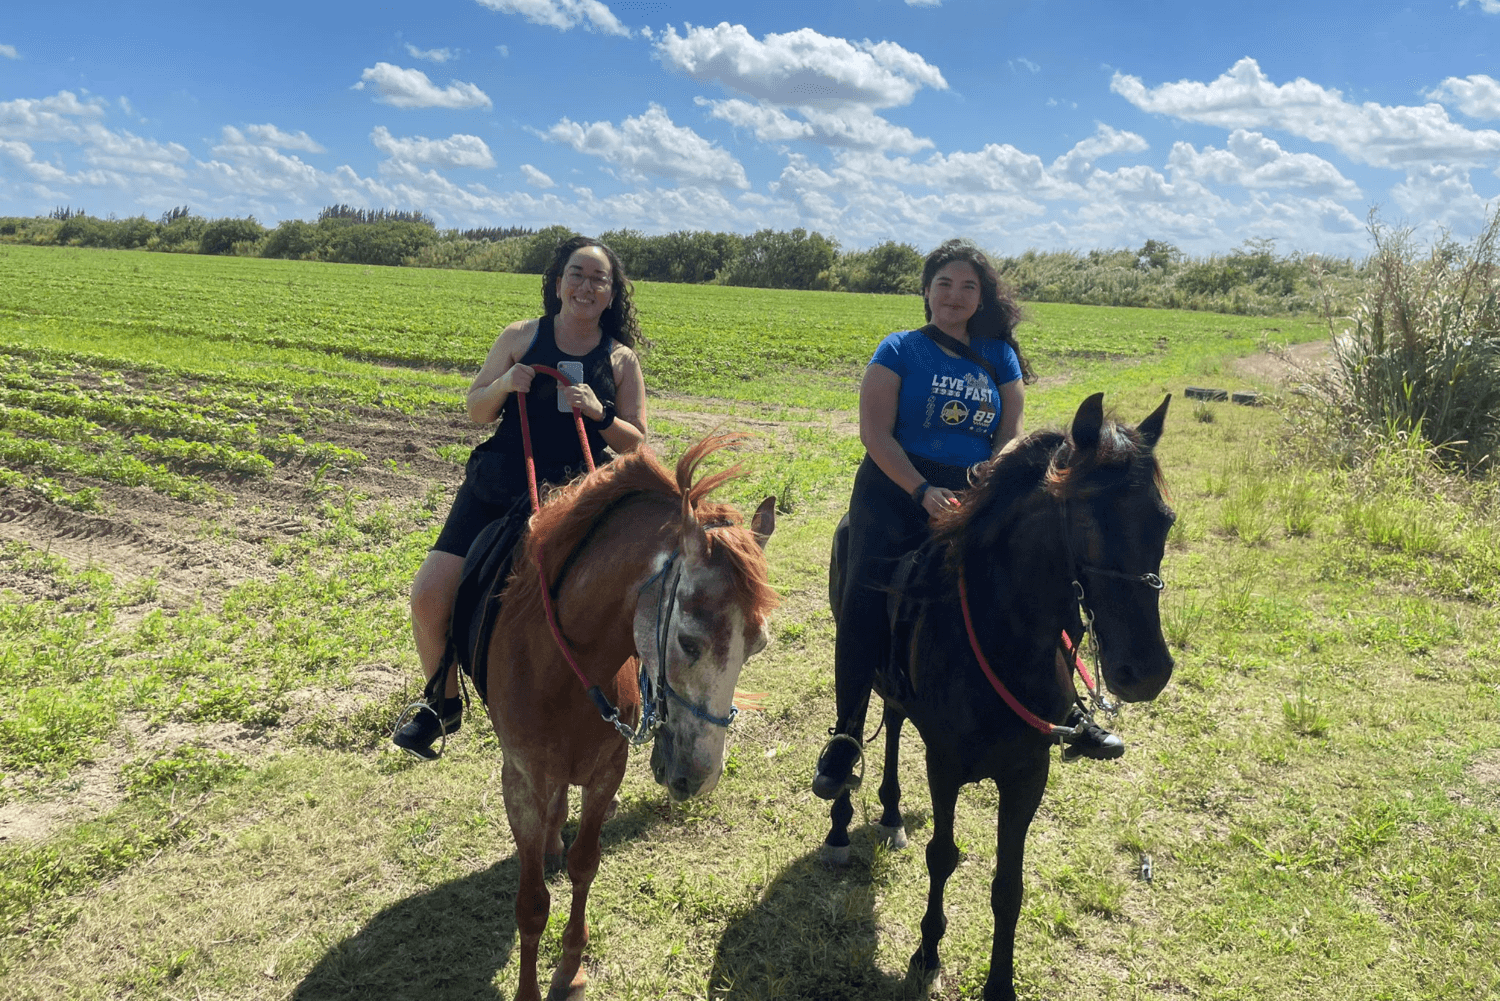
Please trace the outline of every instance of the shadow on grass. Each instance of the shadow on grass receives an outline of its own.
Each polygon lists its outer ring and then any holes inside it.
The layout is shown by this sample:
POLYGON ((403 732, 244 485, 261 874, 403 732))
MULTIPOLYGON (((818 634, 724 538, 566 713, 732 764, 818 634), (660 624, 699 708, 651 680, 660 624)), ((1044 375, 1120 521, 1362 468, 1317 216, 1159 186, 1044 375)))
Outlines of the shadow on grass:
POLYGON ((892 868, 882 845, 877 848, 875 828, 868 826, 851 832, 852 859, 845 867, 831 867, 822 862, 815 851, 796 860, 777 876, 755 907, 727 927, 719 942, 710 979, 709 997, 726 1001, 757 1001, 771 998, 846 1001, 904 998, 904 975, 889 975, 877 967, 878 935, 874 907, 878 889, 884 885, 892 868))
MULTIPOLYGON (((485 869, 439 885, 396 903, 372 917, 359 932, 332 945, 290 994, 293 1001, 363 1001, 377 997, 385 1001, 489 1001, 503 996, 494 982, 497 972, 508 964, 516 943, 515 905, 519 879, 519 863, 513 855, 485 869)), ((602 830, 601 841, 605 854, 601 867, 609 866, 608 853, 612 846, 640 835, 661 819, 659 796, 631 801, 602 830)), ((570 892, 565 875, 548 873, 554 913, 561 906, 565 915, 570 892)), ((570 846, 577 829, 576 818, 564 827, 565 842, 570 846)), ((551 969, 539 969, 544 988, 551 969)))

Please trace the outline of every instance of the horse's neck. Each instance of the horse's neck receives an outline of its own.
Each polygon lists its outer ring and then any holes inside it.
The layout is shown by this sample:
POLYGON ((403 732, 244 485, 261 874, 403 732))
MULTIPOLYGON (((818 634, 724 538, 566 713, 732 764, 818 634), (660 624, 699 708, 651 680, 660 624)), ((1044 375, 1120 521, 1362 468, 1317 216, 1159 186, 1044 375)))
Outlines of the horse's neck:
POLYGON ((989 547, 966 549, 962 565, 971 606, 986 609, 988 613, 973 620, 984 645, 1007 651, 1007 659, 1019 664, 1050 663, 1062 630, 1069 620, 1071 610, 1068 559, 1057 533, 1051 531, 1050 520, 1055 516, 1046 500, 1037 500, 1018 515, 1007 518, 989 547))
POLYGON ((635 626, 638 602, 642 599, 642 585, 668 562, 673 549, 659 537, 657 519, 644 517, 645 511, 625 511, 625 503, 612 509, 607 519, 595 527, 573 561, 559 591, 558 605, 569 610, 564 630, 577 645, 580 658, 590 661, 583 669, 594 683, 604 684, 636 649, 635 626))

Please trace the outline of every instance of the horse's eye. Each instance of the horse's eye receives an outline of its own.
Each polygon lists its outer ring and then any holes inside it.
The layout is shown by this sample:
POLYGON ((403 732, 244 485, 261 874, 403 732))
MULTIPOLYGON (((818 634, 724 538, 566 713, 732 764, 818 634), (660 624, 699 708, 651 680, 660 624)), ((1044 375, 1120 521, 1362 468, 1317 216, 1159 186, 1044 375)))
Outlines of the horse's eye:
POLYGON ((686 657, 691 661, 696 661, 701 654, 701 648, 697 641, 685 636, 679 635, 678 640, 679 645, 686 657))

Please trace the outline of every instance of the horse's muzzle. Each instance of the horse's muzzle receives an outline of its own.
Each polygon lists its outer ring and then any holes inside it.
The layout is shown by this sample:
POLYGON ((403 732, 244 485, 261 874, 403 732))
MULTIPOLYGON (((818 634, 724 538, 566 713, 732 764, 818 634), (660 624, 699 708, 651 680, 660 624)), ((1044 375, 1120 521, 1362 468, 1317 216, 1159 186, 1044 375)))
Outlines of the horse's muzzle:
POLYGON ((1159 655, 1146 660, 1131 659, 1118 664, 1111 664, 1106 657, 1103 667, 1105 680, 1112 695, 1124 702, 1134 703, 1148 701, 1160 694, 1170 680, 1175 664, 1170 654, 1164 648, 1159 655))
POLYGON ((650 762, 654 780, 665 788, 673 802, 681 802, 712 790, 716 785, 720 769, 716 761, 713 767, 704 768, 697 761, 697 756, 691 753, 692 745, 689 741, 686 747, 679 748, 671 730, 664 727, 657 731, 650 762))

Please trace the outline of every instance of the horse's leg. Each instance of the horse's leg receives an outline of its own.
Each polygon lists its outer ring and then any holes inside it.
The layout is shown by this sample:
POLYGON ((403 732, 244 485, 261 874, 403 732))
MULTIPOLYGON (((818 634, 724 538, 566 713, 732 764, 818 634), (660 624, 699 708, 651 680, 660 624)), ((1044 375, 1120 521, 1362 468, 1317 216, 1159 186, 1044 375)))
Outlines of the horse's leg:
POLYGON ((994 919, 994 934, 989 974, 984 991, 985 1001, 1014 1001, 1014 937, 1022 902, 1024 850, 1028 829, 1045 792, 1049 763, 1048 755, 1042 753, 1036 766, 1022 768, 1003 782, 997 777, 1000 798, 997 825, 997 849, 996 872, 992 885, 991 902, 994 919))
POLYGON ((820 860, 831 865, 842 865, 848 863, 850 856, 850 841, 848 828, 853 816, 853 811, 850 791, 844 791, 833 803, 830 809, 830 830, 820 851, 820 860))
POLYGON ((960 786, 957 764, 947 764, 933 754, 929 747, 927 758, 928 781, 932 804, 934 833, 926 849, 926 860, 929 876, 929 892, 927 906, 921 924, 922 942, 910 960, 907 978, 907 987, 924 998, 937 982, 940 972, 939 943, 945 932, 944 895, 946 882, 957 866, 958 851, 954 838, 954 822, 957 796, 960 786))
POLYGON ((519 883, 516 901, 516 915, 519 943, 519 955, 515 1001, 541 1001, 537 972, 538 945, 546 925, 550 907, 550 895, 545 885, 544 856, 548 833, 546 821, 555 793, 545 787, 548 777, 544 774, 535 776, 521 763, 521 754, 507 754, 502 769, 503 799, 515 844, 519 868, 519 883))
POLYGON ((886 729, 885 753, 879 797, 883 810, 879 826, 879 835, 894 849, 904 849, 908 844, 900 807, 900 797, 901 793, 898 773, 900 732, 905 721, 905 715, 887 702, 884 711, 884 725, 886 729))
POLYGON ((569 788, 568 784, 560 784, 548 808, 545 824, 546 837, 544 859, 545 871, 549 873, 561 871, 566 863, 565 849, 562 837, 562 828, 567 818, 569 788))
POLYGON ((622 750, 618 769, 607 769, 604 779, 598 786, 584 787, 579 828, 566 860, 572 887, 572 898, 569 919, 562 936, 562 956, 552 979, 548 995, 549 1001, 581 1001, 588 980, 581 963, 588 940, 586 906, 591 884, 597 873, 601 856, 600 833, 624 773, 626 757, 622 750))

